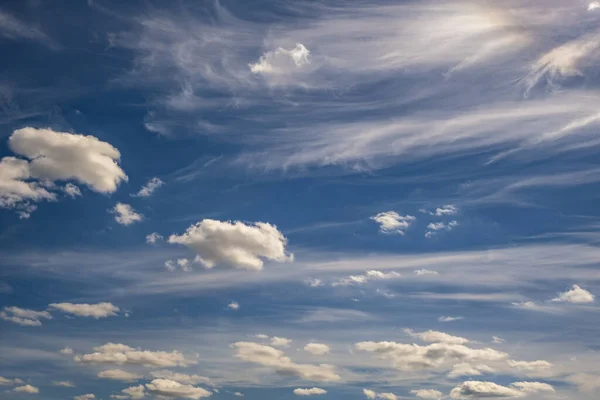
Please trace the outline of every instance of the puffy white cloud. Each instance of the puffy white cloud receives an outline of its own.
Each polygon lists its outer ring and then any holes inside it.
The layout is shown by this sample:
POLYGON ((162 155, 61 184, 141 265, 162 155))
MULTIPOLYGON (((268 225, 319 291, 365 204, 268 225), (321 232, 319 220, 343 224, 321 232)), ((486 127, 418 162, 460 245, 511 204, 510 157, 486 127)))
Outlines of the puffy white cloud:
POLYGON ((196 363, 186 359, 183 354, 177 351, 168 352, 162 351, 152 351, 135 349, 123 344, 106 343, 105 345, 94 348, 94 353, 79 355, 75 356, 75 361, 82 363, 97 364, 134 365, 140 365, 148 367, 163 367, 186 366, 196 363))
POLYGON ((87 400, 96 399, 96 396, 93 394, 83 394, 85 395, 74 396, 73 399, 76 400, 87 400))
POLYGON ((83 303, 79 304, 69 303, 55 303, 49 304, 50 308, 56 309, 69 314, 85 317, 92 317, 96 319, 109 317, 110 316, 116 316, 120 309, 111 303, 107 302, 100 302, 102 303, 92 304, 83 303))
POLYGON ((240 306, 239 303, 235 302, 236 301, 231 301, 227 306, 227 308, 235 311, 239 310, 240 306))
POLYGON ((163 236, 155 232, 152 233, 146 236, 146 243, 150 244, 154 244, 163 239, 163 236))
POLYGON ((526 361, 522 361, 508 360, 507 362, 510 367, 520 370, 527 371, 535 371, 548 369, 553 367, 552 363, 544 360, 531 361, 531 362, 526 361))
POLYGON ((146 396, 145 389, 144 385, 137 385, 139 386, 134 386, 121 390, 122 395, 111 395, 111 398, 118 399, 141 399, 145 397, 146 396))
POLYGON ((430 238, 433 236, 438 232, 443 230, 448 231, 450 231, 457 226, 458 226, 458 222, 456 221, 451 221, 448 223, 439 222, 435 223, 429 223, 427 226, 427 233, 426 231, 425 236, 426 238, 430 238))
POLYGON ((79 187, 71 183, 67 183, 64 187, 63 189, 64 191, 69 197, 74 198, 80 196, 82 196, 82 194, 79 187))
POLYGON ((443 393, 437 390, 431 389, 420 389, 418 390, 411 390, 411 394, 413 394, 417 397, 427 400, 441 400, 443 397, 443 393))
POLYGON ((369 399, 374 399, 393 400, 397 400, 400 398, 399 397, 392 393, 378 393, 374 391, 366 389, 363 389, 363 394, 369 399))
POLYGON ((472 365, 468 363, 461 363, 453 366, 452 371, 448 375, 448 377, 453 378, 464 376, 480 376, 483 372, 490 373, 495 371, 491 368, 483 364, 472 365))
POLYGON ((165 184, 162 180, 156 177, 149 179, 149 181, 133 196, 140 197, 148 197, 152 195, 156 190, 165 184))
POLYGON ((438 321, 443 322, 451 322, 464 319, 463 317, 457 316, 442 316, 438 318, 438 321))
POLYGON ((240 392, 236 392, 235 391, 234 396, 240 397, 244 397, 244 394, 240 392))
POLYGON ((330 352, 330 348, 329 346, 325 344, 315 343, 309 343, 303 347, 304 351, 308 352, 314 355, 324 355, 329 353, 330 352))
POLYGON ((16 387, 13 390, 13 392, 18 392, 32 394, 37 394, 39 393, 39 389, 29 384, 27 384, 22 386, 16 387))
POLYGON ((7 378, 0 376, 0 385, 14 385, 21 384, 25 383, 20 379, 16 378, 7 378))
POLYGON ((404 235, 406 231, 411 224, 416 218, 410 215, 403 216, 394 211, 389 211, 380 213, 370 218, 380 225, 380 231, 384 233, 391 234, 397 234, 404 235))
POLYGON ((56 132, 50 129, 39 129, 28 127, 15 130, 9 139, 9 147, 15 153, 30 159, 28 167, 31 177, 51 181, 72 179, 86 185, 96 192, 105 193, 115 192, 120 182, 127 180, 127 176, 117 163, 120 158, 120 152, 109 143, 101 141, 97 137, 61 132, 56 132))
POLYGON ((28 207, 28 201, 55 200, 56 196, 38 183, 30 180, 32 177, 29 167, 29 163, 25 160, 18 159, 13 157, 5 157, 0 160, 0 207, 5 208, 24 208, 28 207))
POLYGON ((326 390, 319 388, 314 387, 312 388, 298 388, 294 389, 293 393, 296 395, 301 396, 305 396, 320 395, 325 394, 328 392, 326 390))
POLYGON ((75 387, 75 385, 73 382, 69 381, 54 381, 51 383, 55 386, 64 387, 75 387))
POLYGON ((425 332, 415 332, 410 329, 404 329, 405 333, 412 337, 417 338, 425 342, 436 343, 459 344, 464 344, 469 343, 468 339, 461 337, 453 336, 443 332, 437 331, 429 330, 425 332))
POLYGON ((338 381, 342 378, 336 372, 334 366, 325 364, 316 365, 308 364, 299 364, 295 363, 281 351, 272 347, 251 342, 237 342, 232 345, 236 350, 236 357, 242 360, 271 368, 281 375, 297 376, 305 380, 323 382, 338 381))
POLYGON ((587 10, 589 11, 593 11, 599 8, 600 8, 600 2, 595 1, 590 3, 589 2, 587 10))
POLYGON ((287 347, 291 344, 292 340, 287 338, 274 336, 275 337, 271 337, 270 341, 270 345, 274 347, 287 347))
POLYGON ((434 216, 442 217, 445 216, 457 215, 459 210, 456 206, 449 204, 439 207, 432 211, 429 211, 425 209, 420 209, 420 212, 434 216))
POLYGON ((402 278, 401 274, 394 271, 388 272, 384 272, 376 270, 367 270, 364 274, 360 275, 352 275, 348 277, 340 279, 332 283, 332 286, 348 286, 350 285, 367 283, 368 281, 377 280, 385 280, 389 279, 402 278))
POLYGON ((24 326, 41 326, 42 324, 40 320, 43 319, 52 319, 52 316, 46 311, 37 311, 28 309, 24 309, 17 307, 4 307, 2 312, 0 310, 0 319, 24 326))
POLYGON ((62 349, 61 348, 60 353, 67 355, 71 355, 74 354, 74 350, 68 347, 66 347, 62 349))
POLYGON ((155 379, 145 385, 146 389, 151 393, 158 396, 173 398, 200 399, 211 396, 212 393, 202 388, 189 385, 185 385, 178 382, 167 379, 155 379))
POLYGON ((491 398, 507 398, 522 397, 528 394, 544 392, 545 393, 551 393, 555 391, 551 385, 539 382, 516 382, 511 384, 510 387, 502 386, 492 382, 476 381, 467 381, 451 390, 450 397, 454 399, 468 399, 491 398))
POLYGON ((151 371, 150 374, 153 378, 159 378, 171 380, 179 382, 184 384, 193 385, 201 383, 213 386, 214 384, 210 378, 198 375, 180 373, 167 370, 160 370, 156 371, 151 371))
POLYGON ((122 225, 130 225, 136 222, 139 222, 143 220, 143 215, 138 213, 128 204, 118 202, 110 211, 114 214, 114 218, 116 222, 122 225))
POLYGON ((437 368, 458 362, 475 362, 498 361, 508 358, 508 354, 490 348, 476 349, 470 348, 462 344, 434 343, 426 346, 422 346, 415 344, 407 344, 392 342, 360 342, 355 344, 356 349, 377 354, 380 358, 390 360, 394 368, 405 371, 437 368))
POLYGON ((417 269, 419 270, 414 270, 413 273, 418 276, 434 275, 438 275, 440 274, 436 271, 429 270, 425 269, 417 269))
POLYGON ((377 395, 377 393, 371 390, 365 389, 363 389, 363 394, 369 399, 376 399, 377 395))
POLYGON ((226 264, 238 268, 258 271, 263 268, 263 259, 281 262, 293 261, 293 255, 286 255, 287 240, 276 226, 262 222, 248 224, 238 221, 233 222, 205 219, 200 222, 189 227, 183 235, 171 235, 168 240, 169 243, 186 245, 197 253, 197 260, 207 268, 212 268, 219 264, 226 264))
POLYGON ((268 335, 264 334, 255 334, 254 337, 260 339, 268 339, 269 337, 268 335))
POLYGON ((559 293, 558 297, 551 300, 554 302, 565 302, 577 304, 592 303, 594 302, 595 297, 593 294, 577 285, 573 285, 571 290, 567 291, 563 293, 559 293))
POLYGON ((310 63, 309 57, 310 51, 302 44, 298 43, 294 48, 288 50, 280 47, 274 51, 270 51, 266 53, 254 64, 249 64, 250 70, 256 74, 285 74, 310 63))
POLYGON ((133 373, 118 369, 113 369, 107 370, 102 371, 97 374, 98 378, 107 379, 129 382, 135 381, 143 378, 143 376, 133 373))

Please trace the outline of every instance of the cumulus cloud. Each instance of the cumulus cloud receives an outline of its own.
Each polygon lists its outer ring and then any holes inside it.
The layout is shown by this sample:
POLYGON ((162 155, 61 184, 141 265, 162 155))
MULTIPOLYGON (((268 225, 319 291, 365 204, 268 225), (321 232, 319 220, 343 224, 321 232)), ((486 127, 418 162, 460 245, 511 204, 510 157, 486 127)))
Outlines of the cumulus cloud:
POLYGON ((427 226, 427 230, 425 234, 425 238, 430 238, 436 234, 440 231, 450 231, 457 226, 458 226, 458 222, 456 221, 451 221, 448 223, 439 222, 435 223, 429 223, 427 226))
POLYGON ((593 294, 577 285, 573 285, 571 289, 563 293, 559 293, 558 297, 551 300, 554 302, 566 302, 570 303, 577 304, 593 303, 595 298, 593 294))
POLYGON ((145 397, 146 396, 145 389, 144 385, 137 385, 139 386, 134 386, 121 390, 122 395, 111 395, 111 398, 118 399, 141 399, 145 397))
POLYGON ((154 194, 154 192, 165 184, 162 180, 156 177, 152 178, 133 196, 138 197, 148 197, 154 194))
POLYGON ((468 339, 461 337, 453 336, 446 333, 437 331, 429 330, 425 332, 415 332, 410 329, 404 329, 404 332, 408 335, 412 337, 417 338, 425 342, 434 343, 462 344, 470 343, 468 339))
POLYGON ((170 398, 202 399, 200 398, 210 397, 212 393, 202 388, 189 385, 185 385, 178 382, 167 379, 155 379, 145 385, 146 389, 151 393, 155 395, 170 398))
POLYGON ((443 393, 437 390, 431 389, 420 389, 418 390, 411 390, 411 394, 414 394, 416 397, 427 400, 441 400, 443 397, 443 393))
POLYGON ((376 222, 380 225, 380 232, 388 234, 397 234, 404 235, 406 230, 408 229, 412 222, 417 219, 413 216, 409 215, 403 216, 394 211, 389 211, 380 213, 370 218, 376 222))
POLYGON ((439 275, 440 274, 436 271, 429 270, 425 269, 417 269, 419 270, 414 270, 413 273, 418 276, 437 275, 439 275))
POLYGON ((346 286, 358 284, 363 284, 375 280, 383 280, 401 278, 402 275, 394 271, 388 272, 384 272, 376 270, 367 270, 364 274, 360 275, 352 275, 348 277, 340 279, 332 283, 332 286, 346 286))
POLYGON ((467 363, 461 363, 453 366, 452 371, 448 375, 448 377, 453 378, 464 376, 479 376, 483 373, 490 373, 495 371, 487 365, 481 364, 474 365, 467 363))
POLYGON ((31 201, 36 202, 42 200, 55 200, 56 196, 38 183, 30 180, 32 175, 27 161, 11 157, 5 157, 0 160, 0 207, 5 208, 29 208, 32 206, 27 202, 31 201))
POLYGON ((146 236, 146 243, 151 244, 155 244, 159 241, 163 239, 163 236, 155 232, 152 233, 146 236))
POLYGON ((75 387, 74 383, 70 381, 54 381, 52 382, 53 386, 66 387, 75 387))
POLYGON ((94 348, 94 353, 79 355, 75 356, 74 360, 81 363, 98 364, 135 365, 141 365, 147 367, 169 367, 180 366, 184 367, 196 363, 186 359, 183 354, 177 351, 168 352, 162 351, 151 351, 132 348, 123 344, 106 343, 108 344, 94 348))
POLYGON ((456 206, 450 204, 439 207, 432 211, 428 211, 424 209, 420 211, 423 212, 433 216, 443 217, 444 216, 449 216, 458 214, 459 210, 456 206))
POLYGON ((28 309, 24 309, 17 307, 4 307, 2 312, 0 310, 0 318, 7 321, 20 325, 25 326, 41 326, 42 324, 40 320, 43 319, 52 319, 52 316, 46 311, 37 311, 28 309))
POLYGON ((549 369, 553 366, 550 362, 543 360, 532 361, 530 362, 526 361, 522 361, 508 360, 507 362, 510 367, 520 370, 525 371, 536 371, 549 369))
POLYGON ((295 363, 281 351, 272 347, 251 342, 237 342, 232 345, 236 350, 236 357, 244 361, 253 363, 273 369, 278 374, 289 376, 296 376, 308 381, 328 382, 333 381, 338 381, 342 378, 336 372, 334 366, 325 364, 316 365, 310 364, 299 364, 295 363))
POLYGON ((236 301, 231 301, 227 306, 227 308, 235 311, 239 310, 240 306, 239 303, 235 302, 236 301))
POLYGON ((301 396, 305 396, 320 395, 325 394, 328 392, 326 390, 319 388, 314 387, 312 388, 298 388, 294 389, 293 393, 296 395, 301 396))
POLYGON ((63 189, 64 191, 69 197, 74 198, 80 196, 82 196, 82 194, 79 187, 71 183, 67 183, 64 187, 63 189))
POLYGON ((210 378, 198 375, 192 374, 187 374, 175 372, 167 370, 159 370, 157 371, 151 371, 150 374, 153 378, 158 378, 172 380, 181 383, 189 385, 193 385, 201 383, 208 385, 213 386, 214 384, 210 378))
POLYGON ((266 53, 255 63, 249 65, 251 72, 257 74, 265 74, 269 75, 274 74, 283 74, 291 72, 310 63, 309 57, 310 51, 302 44, 298 43, 294 48, 290 49, 279 48, 274 51, 270 51, 266 53))
POLYGON ((407 344, 392 342, 359 342, 354 345, 357 350, 364 351, 376 354, 379 358, 390 360, 394 368, 405 371, 439 368, 450 364, 454 365, 457 362, 482 362, 503 360, 507 358, 508 354, 489 348, 477 349, 471 348, 461 344, 435 343, 425 346, 414 344, 407 344))
POLYGON ((374 391, 366 389, 363 389, 363 394, 369 399, 374 399, 393 400, 397 400, 400 398, 399 397, 392 393, 378 393, 374 391))
POLYGON ((24 383, 21 379, 15 378, 7 378, 0 376, 0 385, 5 385, 3 386, 12 385, 22 384, 24 383))
POLYGON ((26 385, 15 387, 13 390, 13 392, 17 392, 31 394, 37 394, 39 393, 39 389, 29 384, 26 384, 26 385))
POLYGON ((330 352, 330 348, 328 345, 319 343, 309 343, 303 347, 304 351, 308 352, 314 355, 324 355, 329 353, 330 352))
POLYGON ((502 386, 492 382, 478 381, 467 381, 451 390, 450 397, 454 399, 468 399, 491 398, 510 398, 521 397, 533 393, 550 393, 555 391, 552 386, 544 383, 536 382, 516 382, 511 384, 510 387, 502 386))
POLYGON ((464 319, 464 317, 456 316, 442 316, 438 318, 438 321, 443 322, 451 322, 464 319))
POLYGON ((102 303, 92 304, 83 303, 79 304, 69 303, 55 303, 49 304, 49 307, 53 309, 59 310, 65 313, 83 317, 92 317, 96 319, 105 318, 111 316, 116 316, 120 309, 111 303, 107 302, 100 302, 102 303))
POLYGON ((262 222, 248 224, 238 221, 233 222, 205 219, 202 221, 189 227, 183 235, 171 235, 167 241, 172 244, 182 244, 197 252, 196 260, 208 268, 212 268, 220 264, 225 264, 238 268, 258 271, 263 269, 264 259, 280 262, 293 261, 293 255, 286 255, 287 240, 276 226, 262 222))
POLYGON ((96 399, 96 396, 93 394, 83 394, 85 395, 74 396, 73 399, 76 400, 87 400, 96 399))
POLYGON ((593 11, 599 8, 600 8, 600 2, 595 1, 590 3, 589 2, 587 10, 589 11, 593 11))
POLYGON ((110 370, 105 370, 98 373, 98 378, 114 380, 129 382, 135 381, 143 378, 143 376, 133 373, 118 369, 112 369, 110 370))
POLYGON ((136 222, 142 221, 144 217, 133 209, 131 205, 123 203, 118 202, 110 211, 114 214, 114 218, 117 223, 128 226, 136 222))
POLYGON ((287 347, 291 344, 292 340, 287 338, 274 336, 275 337, 271 337, 270 341, 270 345, 274 347, 287 347))

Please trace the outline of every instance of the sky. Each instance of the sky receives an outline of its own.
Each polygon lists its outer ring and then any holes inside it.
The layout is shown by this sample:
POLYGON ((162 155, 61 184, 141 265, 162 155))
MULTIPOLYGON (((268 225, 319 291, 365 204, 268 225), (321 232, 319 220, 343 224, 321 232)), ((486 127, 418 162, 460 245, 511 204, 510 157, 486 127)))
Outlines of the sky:
POLYGON ((0 293, 0 400, 207 399, 451 400, 460 399, 593 400, 600 395, 600 209, 600 68, 600 3, 583 0, 443 0, 129 0, 3 0, 0 7, 0 293))

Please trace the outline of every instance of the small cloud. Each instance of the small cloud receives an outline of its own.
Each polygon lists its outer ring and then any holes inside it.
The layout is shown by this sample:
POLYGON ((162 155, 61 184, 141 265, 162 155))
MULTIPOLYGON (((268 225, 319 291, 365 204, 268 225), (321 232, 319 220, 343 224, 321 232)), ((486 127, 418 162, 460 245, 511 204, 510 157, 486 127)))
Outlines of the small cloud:
POLYGON ((114 369, 110 370, 105 370, 98 373, 96 377, 103 379, 107 379, 120 381, 129 382, 135 381, 143 378, 143 376, 118 369, 114 369))
POLYGON ((61 348, 60 353, 66 355, 70 355, 74 354, 74 350, 68 347, 66 347, 62 349, 61 348))
POLYGON ((149 181, 135 194, 131 196, 136 197, 148 197, 152 195, 156 190, 165 184, 162 180, 156 177, 149 179, 149 181))
POLYGON ((600 2, 594 1, 596 2, 593 2, 589 3, 587 10, 589 11, 593 11, 599 8, 600 8, 600 2))
POLYGON ((280 47, 274 51, 270 51, 262 55, 258 61, 258 62, 249 65, 251 72, 255 74, 262 74, 266 75, 277 74, 284 74, 292 71, 310 63, 309 57, 310 51, 302 44, 298 43, 293 49, 285 49, 280 47))
POLYGON ((497 336, 493 336, 492 338, 492 342, 496 344, 501 344, 505 342, 505 339, 502 338, 497 336))
POLYGON ((425 269, 420 269, 413 271, 413 273, 418 276, 434 275, 438 275, 440 274, 436 271, 429 270, 425 269))
POLYGON ((130 205, 118 202, 115 206, 110 212, 114 214, 114 218, 117 223, 128 226, 136 222, 139 222, 143 220, 143 215, 136 212, 130 205))
POLYGON ((21 379, 15 378, 7 378, 0 376, 0 385, 4 386, 13 385, 23 384, 24 383, 21 379))
POLYGON ((232 394, 234 394, 234 396, 240 397, 244 397, 244 394, 240 392, 236 392, 232 394))
POLYGON ((39 389, 38 388, 28 384, 26 385, 17 387, 13 389, 13 392, 18 392, 32 394, 37 394, 39 393, 39 389))
POLYGON ((155 232, 152 233, 146 236, 146 243, 151 244, 156 244, 158 241, 163 240, 163 236, 155 232))
POLYGON ((451 316, 442 316, 438 318, 438 321, 443 322, 451 322, 460 320, 464 319, 464 317, 458 316, 455 317, 451 316))
POLYGON ((319 287, 324 285, 323 281, 315 278, 316 279, 311 279, 307 282, 310 287, 319 287))
POLYGON ((375 280, 384 280, 401 278, 402 275, 394 271, 388 272, 384 272, 376 270, 367 270, 364 274, 360 275, 352 275, 348 277, 339 279, 331 284, 334 286, 349 286, 359 284, 363 284, 375 280))
POLYGON ((292 340, 287 338, 274 336, 270 340, 270 345, 274 347, 287 347, 291 344, 292 340))
POLYGON ((380 232, 388 234, 397 234, 404 235, 406 231, 412 222, 417 219, 413 216, 409 215, 403 216, 394 211, 389 211, 387 212, 382 212, 370 218, 370 219, 374 221, 380 225, 380 232))
POLYGON ((258 339, 268 339, 269 337, 268 335, 264 334, 255 334, 254 337, 258 339))
POLYGON ((234 301, 231 301, 227 306, 227 308, 235 311, 239 310, 240 307, 238 303, 234 301))
POLYGON ((73 399, 76 400, 89 400, 96 399, 96 396, 93 394, 83 394, 85 395, 74 396, 73 399))
POLYGON ((584 289, 577 285, 573 285, 571 290, 567 291, 563 293, 559 293, 558 297, 551 300, 551 301, 556 302, 566 302, 576 304, 580 304, 593 303, 596 297, 588 291, 584 289))
POLYGON ((425 238, 430 238, 438 232, 443 230, 448 231, 450 231, 458 225, 458 221, 451 221, 448 223, 439 222, 435 223, 429 223, 427 227, 427 231, 425 234, 425 238))
POLYGON ((53 386, 66 387, 75 387, 74 383, 70 381, 54 381, 52 382, 53 386))
POLYGON ((443 397, 443 393, 437 390, 431 389, 421 389, 417 390, 411 390, 411 392, 410 393, 415 395, 416 397, 427 400, 441 400, 443 397))
POLYGON ((64 191, 69 197, 74 198, 80 196, 82 196, 82 194, 79 187, 71 183, 67 183, 64 187, 63 189, 64 191))
POLYGON ((294 389, 293 393, 298 396, 305 396, 320 395, 325 394, 328 392, 326 390, 319 388, 314 387, 308 389, 300 388, 294 389))
POLYGON ((17 324, 23 326, 41 326, 42 324, 40 320, 43 319, 52 319, 52 316, 46 311, 37 311, 28 309, 24 309, 17 307, 4 307, 2 312, 0 310, 0 319, 17 324))
POLYGON ((319 343, 308 343, 308 344, 304 346, 303 350, 310 353, 314 355, 322 355, 329 354, 330 350, 330 348, 328 345, 319 343))
POLYGON ((107 302, 102 302, 95 304, 90 304, 84 303, 80 304, 68 303, 55 303, 49 304, 49 308, 59 310, 65 313, 83 317, 92 317, 96 319, 109 317, 110 316, 116 316, 120 309, 111 303, 107 302))

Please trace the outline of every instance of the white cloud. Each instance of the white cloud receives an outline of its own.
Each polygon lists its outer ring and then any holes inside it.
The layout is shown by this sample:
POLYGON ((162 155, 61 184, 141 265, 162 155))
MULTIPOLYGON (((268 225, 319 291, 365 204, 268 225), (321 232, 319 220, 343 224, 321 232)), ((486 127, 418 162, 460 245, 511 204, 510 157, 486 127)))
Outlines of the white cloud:
POLYGON ((577 386, 580 391, 584 392, 588 392, 592 393, 600 389, 600 374, 582 373, 577 373, 567 378, 567 381, 577 386))
POLYGON ((62 349, 61 348, 60 353, 67 355, 71 355, 74 354, 74 350, 68 347, 66 347, 62 349))
POLYGON ((377 355, 381 358, 390 360, 394 368, 405 371, 428 369, 432 369, 452 365, 457 361, 462 362, 475 362, 498 361, 508 358, 508 354, 490 348, 476 349, 459 344, 435 343, 426 346, 422 346, 415 344, 407 344, 392 342, 360 342, 355 344, 355 348, 359 350, 373 353, 377 355))
POLYGON ((553 302, 565 302, 577 304, 594 303, 595 296, 588 291, 582 288, 577 285, 573 285, 571 290, 559 294, 557 298, 552 299, 553 302))
POLYGON ((297 376, 305 380, 323 382, 338 381, 342 378, 336 372, 334 366, 325 364, 316 365, 308 364, 299 364, 295 363, 281 351, 272 347, 251 342, 237 342, 232 345, 236 350, 236 357, 244 361, 261 365, 272 369, 279 374, 290 376, 297 376))
POLYGON ((13 392, 18 392, 32 394, 37 394, 39 393, 39 389, 29 384, 25 384, 27 385, 17 387, 13 389, 13 392))
POLYGON ((498 344, 504 343, 505 341, 506 340, 502 338, 497 336, 492 336, 492 339, 493 343, 498 344))
POLYGON ((28 206, 28 201, 55 200, 56 196, 38 183, 30 180, 32 178, 28 162, 12 157, 5 157, 0 160, 0 207, 5 208, 23 208, 28 206))
POLYGON ((464 319, 464 317, 456 316, 440 316, 438 319, 438 321, 443 322, 451 322, 460 320, 464 319))
POLYGON ((600 2, 595 1, 590 3, 589 4, 587 10, 589 11, 593 11, 599 8, 600 8, 600 2))
POLYGON ((145 389, 144 385, 137 385, 139 386, 134 386, 121 390, 122 395, 111 395, 111 398, 118 399, 141 399, 145 397, 146 396, 145 389))
POLYGON ((380 230, 382 233, 393 234, 393 233, 403 235, 405 234, 405 232, 411 224, 416 218, 410 215, 402 216, 394 211, 389 211, 380 213, 370 218, 380 225, 380 230))
POLYGON ((550 362, 543 360, 532 361, 530 362, 526 361, 522 361, 508 360, 507 362, 510 367, 520 370, 525 371, 536 371, 549 369, 553 366, 550 362))
POLYGON ((146 236, 146 243, 150 244, 154 244, 163 239, 163 236, 155 232, 152 233, 146 236))
POLYGON ((330 352, 330 348, 328 345, 319 343, 309 343, 303 347, 304 351, 308 352, 314 355, 324 355, 329 353, 330 352))
POLYGON ((75 361, 82 363, 97 364, 134 365, 140 365, 148 367, 162 367, 187 366, 196 363, 186 359, 183 354, 177 351, 168 352, 162 351, 152 351, 135 349, 123 344, 108 343, 102 346, 94 348, 94 353, 79 355, 75 356, 75 361))
POLYGON ((212 393, 202 388, 189 385, 185 385, 178 382, 166 379, 155 379, 145 385, 146 389, 151 393, 157 396, 172 398, 199 399, 211 396, 212 393))
POLYGON ((453 378, 464 376, 480 376, 483 372, 488 373, 494 372, 494 370, 488 366, 483 364, 472 365, 468 363, 461 363, 453 366, 452 371, 448 375, 448 377, 453 378))
POLYGON ((369 399, 376 399, 377 395, 377 393, 371 390, 365 389, 363 389, 363 394, 369 399))
POLYGON ((125 371, 118 369, 113 369, 111 370, 106 370, 102 371, 97 374, 98 378, 114 380, 129 382, 135 381, 143 378, 144 377, 134 373, 125 371))
POLYGON ((38 42, 54 50, 58 50, 59 46, 43 32, 30 24, 28 24, 16 18, 10 14, 0 11, 0 36, 11 39, 24 39, 38 42))
POLYGON ((64 387, 75 387, 74 383, 70 381, 54 381, 51 383, 55 386, 64 387))
POLYGON ((319 287, 324 285, 323 281, 320 279, 315 278, 313 279, 308 280, 308 285, 311 287, 319 287))
POLYGON ((443 332, 435 331, 431 330, 424 332, 415 332, 410 329, 404 329, 404 332, 408 335, 412 337, 417 338, 425 342, 434 343, 460 344, 470 343, 468 339, 461 337, 453 336, 443 332))
POLYGON ((492 382, 476 381, 467 381, 451 390, 450 397, 454 399, 468 399, 491 398, 510 398, 521 397, 533 393, 547 393, 556 391, 552 386, 544 383, 536 382, 516 382, 511 384, 510 387, 502 386, 492 382))
POLYGON ((79 187, 71 183, 67 183, 64 187, 63 189, 64 191, 69 197, 74 198, 80 196, 82 196, 82 194, 79 187))
POLYGON ((364 274, 360 275, 352 275, 348 277, 340 279, 332 283, 332 286, 346 286, 358 284, 363 284, 375 280, 382 280, 402 278, 402 275, 394 271, 388 272, 384 272, 376 270, 367 270, 364 274))
POLYGON ((235 311, 239 310, 240 306, 238 305, 240 304, 234 301, 231 301, 227 306, 227 308, 235 311))
POLYGON ((202 221, 189 227, 183 235, 171 235, 168 240, 169 243, 186 245, 197 253, 197 260, 207 268, 212 268, 219 264, 225 264, 238 268, 258 271, 263 269, 263 259, 267 259, 280 262, 293 261, 293 255, 286 255, 287 240, 276 226, 262 222, 248 224, 238 221, 233 222, 205 219, 202 221))
POLYGON ((418 390, 411 390, 411 394, 413 394, 417 397, 427 400, 442 400, 443 396, 443 393, 437 390, 431 389, 420 389, 418 390))
POLYGON ((236 392, 235 391, 234 396, 240 397, 244 397, 244 394, 240 392, 236 392))
POLYGON ((301 396, 305 396, 320 395, 325 394, 328 392, 326 390, 319 388, 314 387, 312 388, 298 388, 294 389, 293 393, 296 395, 301 396))
POLYGON ((304 66, 310 63, 309 57, 310 51, 303 45, 299 43, 292 49, 285 49, 280 47, 274 51, 270 51, 261 56, 258 62, 249 65, 251 72, 257 74, 265 74, 269 75, 274 74, 286 74, 304 66))
POLYGON ((49 304, 50 308, 56 309, 69 314, 85 317, 92 317, 96 319, 109 317, 110 316, 116 316, 120 309, 111 303, 105 302, 94 304, 89 304, 83 303, 79 304, 69 303, 55 303, 49 304))
POLYGON ((151 371, 150 374, 153 378, 159 378, 171 380, 181 383, 189 385, 193 385, 201 383, 208 385, 213 386, 214 384, 210 378, 198 375, 191 374, 187 374, 165 370, 161 370, 157 371, 151 371))
POLYGON ((15 130, 9 139, 9 147, 15 153, 30 159, 28 167, 31 176, 38 179, 51 181, 72 179, 86 185, 96 192, 105 193, 115 192, 120 182, 127 180, 127 176, 118 164, 120 157, 119 151, 107 142, 100 141, 97 137, 61 132, 56 132, 50 129, 38 129, 28 127, 15 130))
POLYGON ((0 385, 14 385, 21 384, 25 383, 20 379, 16 378, 7 378, 0 376, 0 385))
POLYGON ((423 269, 414 270, 413 273, 418 276, 434 275, 438 275, 440 274, 436 271, 428 270, 423 268, 423 269))
POLYGON ((39 311, 24 309, 17 307, 4 307, 2 312, 0 310, 0 319, 24 326, 41 326, 42 324, 40 320, 43 319, 52 319, 52 316, 46 311, 39 311))
POLYGON ((74 396, 73 399, 76 400, 87 400, 96 399, 96 396, 93 394, 83 394, 85 395, 74 396))
POLYGON ((269 339, 269 336, 265 334, 255 334, 254 337, 260 339, 269 339))
POLYGON ((448 231, 450 231, 457 226, 458 226, 458 222, 456 221, 451 221, 448 223, 439 222, 435 223, 429 223, 427 226, 427 231, 425 234, 425 238, 430 238, 438 232, 443 230, 448 231))
POLYGON ((165 184, 162 180, 156 177, 149 179, 149 181, 133 196, 140 197, 148 197, 152 195, 159 188, 165 184))
POLYGON ((287 338, 274 336, 275 337, 271 337, 270 341, 270 345, 274 347, 287 347, 291 344, 292 340, 287 338))
POLYGON ((399 397, 392 393, 378 393, 374 391, 366 389, 363 389, 363 394, 369 399, 374 399, 393 400, 397 400, 400 398, 399 397))
POLYGON ((130 225, 136 222, 142 221, 144 217, 138 213, 128 204, 118 202, 110 211, 114 214, 114 218, 116 222, 122 225, 130 225))
POLYGON ((423 210, 421 211, 431 215, 440 217, 454 215, 458 214, 459 209, 455 206, 450 204, 439 207, 437 208, 433 211, 429 211, 423 210))

